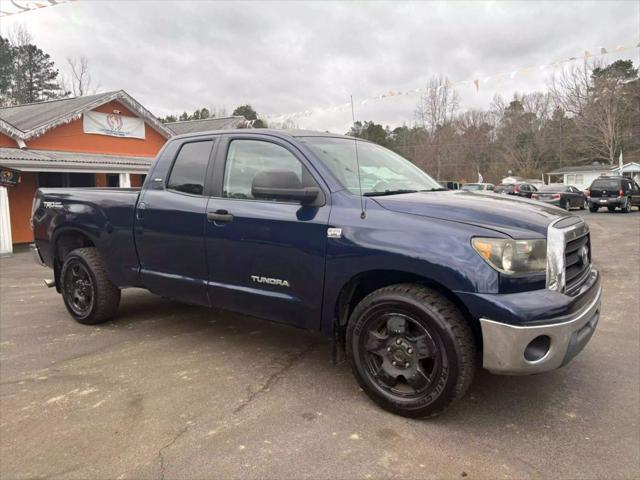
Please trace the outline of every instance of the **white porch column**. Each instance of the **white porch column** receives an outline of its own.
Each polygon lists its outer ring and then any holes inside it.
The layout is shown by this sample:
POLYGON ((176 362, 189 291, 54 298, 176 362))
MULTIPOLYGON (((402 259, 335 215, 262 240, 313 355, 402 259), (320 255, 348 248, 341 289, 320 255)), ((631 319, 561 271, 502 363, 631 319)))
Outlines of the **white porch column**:
POLYGON ((0 186, 0 254, 7 254, 12 253, 12 242, 10 216, 9 203, 7 188, 3 186, 0 186))
POLYGON ((130 174, 128 173, 120 173, 119 176, 119 187, 122 188, 130 188, 131 186, 130 178, 130 174))

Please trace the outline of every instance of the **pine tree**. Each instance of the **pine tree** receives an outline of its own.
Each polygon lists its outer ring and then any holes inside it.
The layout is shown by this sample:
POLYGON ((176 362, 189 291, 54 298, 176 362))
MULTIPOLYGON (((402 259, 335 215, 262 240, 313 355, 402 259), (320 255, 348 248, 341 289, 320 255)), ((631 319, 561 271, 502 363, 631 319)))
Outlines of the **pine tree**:
POLYGON ((15 56, 14 63, 15 67, 13 99, 18 104, 42 101, 67 95, 61 94, 59 85, 56 81, 59 73, 49 55, 44 52, 32 44, 28 44, 14 48, 15 56))
POLYGON ((11 90, 14 74, 14 51, 8 40, 7 40, 0 36, 0 106, 11 104, 11 90))

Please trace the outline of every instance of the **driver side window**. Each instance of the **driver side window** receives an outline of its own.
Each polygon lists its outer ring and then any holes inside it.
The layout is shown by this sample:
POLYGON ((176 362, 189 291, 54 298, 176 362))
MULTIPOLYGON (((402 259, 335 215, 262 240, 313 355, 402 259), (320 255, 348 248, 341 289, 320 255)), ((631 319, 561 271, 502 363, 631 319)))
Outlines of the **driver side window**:
POLYGON ((223 184, 223 197, 239 199, 254 199, 252 192, 252 183, 257 174, 267 171, 292 171, 297 175, 299 180, 303 182, 303 166, 295 156, 282 146, 265 141, 257 140, 246 140, 240 139, 231 141, 228 149, 223 184))

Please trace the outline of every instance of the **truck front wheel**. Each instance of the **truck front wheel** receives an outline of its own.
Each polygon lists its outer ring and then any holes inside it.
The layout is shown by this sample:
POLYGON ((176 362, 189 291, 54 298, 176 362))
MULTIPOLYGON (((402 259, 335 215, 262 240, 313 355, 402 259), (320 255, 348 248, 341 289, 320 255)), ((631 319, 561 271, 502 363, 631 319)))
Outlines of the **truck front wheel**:
POLYGON ((434 416, 444 411, 451 402, 462 397, 470 386, 474 374, 476 359, 476 350, 472 331, 462 314, 450 300, 433 290, 416 284, 397 284, 377 290, 367 296, 356 306, 350 318, 347 331, 346 348, 353 372, 359 384, 371 399, 387 410, 408 417, 427 417, 434 416))
POLYGON ((121 291, 107 277, 103 260, 96 248, 88 247, 74 250, 66 256, 60 276, 61 290, 65 306, 73 318, 81 324, 97 324, 111 319, 117 311, 120 301, 121 291))

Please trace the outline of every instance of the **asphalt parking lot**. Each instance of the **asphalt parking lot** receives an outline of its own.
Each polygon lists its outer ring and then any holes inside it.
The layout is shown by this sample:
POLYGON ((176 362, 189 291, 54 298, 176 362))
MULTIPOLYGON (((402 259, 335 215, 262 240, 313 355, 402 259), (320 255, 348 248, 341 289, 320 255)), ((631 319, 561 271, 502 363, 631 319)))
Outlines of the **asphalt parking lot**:
POLYGON ((347 365, 331 365, 329 344, 317 335, 232 314, 179 304, 136 289, 124 292, 118 320, 95 327, 78 325, 70 319, 58 294, 41 283, 51 273, 33 263, 27 251, 0 259, 0 478, 254 478, 258 479, 329 478, 639 478, 640 468, 640 212, 584 214, 591 228, 594 260, 604 276, 603 316, 591 343, 567 368, 531 377, 500 377, 479 371, 468 395, 442 416, 428 421, 407 420, 381 411, 359 389, 347 365))

